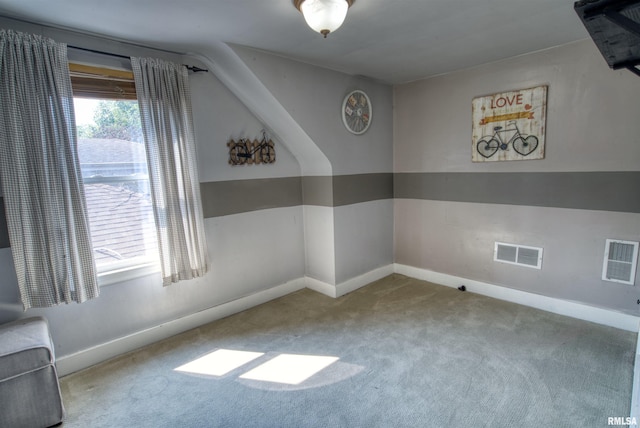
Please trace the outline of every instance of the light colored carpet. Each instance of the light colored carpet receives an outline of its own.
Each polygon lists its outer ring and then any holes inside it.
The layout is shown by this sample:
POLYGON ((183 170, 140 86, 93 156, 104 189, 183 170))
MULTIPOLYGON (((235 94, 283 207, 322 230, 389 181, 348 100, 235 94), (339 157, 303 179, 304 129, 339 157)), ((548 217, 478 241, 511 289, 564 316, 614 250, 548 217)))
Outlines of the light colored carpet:
MULTIPOLYGON (((508 427, 605 427, 609 416, 629 416, 636 338, 634 334, 396 275, 392 275, 335 300, 306 289, 219 321, 215 322, 63 378, 61 384, 68 418, 63 427, 508 427), (267 370, 268 364, 285 363, 281 375, 293 375, 294 356, 327 356, 340 358, 299 384, 250 379, 252 369, 267 370), (229 372, 205 375, 183 372, 174 369, 218 350, 255 352, 262 354, 229 372)), ((208 368, 215 370, 223 368, 219 363, 208 368)), ((301 358, 308 363, 319 361, 301 358)))

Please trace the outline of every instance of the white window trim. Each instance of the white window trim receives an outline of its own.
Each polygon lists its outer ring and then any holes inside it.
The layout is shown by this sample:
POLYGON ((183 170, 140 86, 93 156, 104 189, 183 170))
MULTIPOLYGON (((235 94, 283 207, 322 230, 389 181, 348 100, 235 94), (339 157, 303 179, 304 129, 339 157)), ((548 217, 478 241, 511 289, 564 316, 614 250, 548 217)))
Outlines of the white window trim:
MULTIPOLYGON (((635 279, 637 267, 639 245, 639 242, 613 239, 606 239, 605 249, 603 262, 602 279, 604 281, 620 283, 630 285, 635 285, 635 279), (610 246, 611 243, 617 243, 631 245, 634 247, 631 265, 630 281, 626 281, 607 277, 608 269, 609 256, 610 246)), ((624 263, 626 262, 618 261, 620 263, 624 263)))
POLYGON ((160 274, 160 265, 156 262, 147 262, 141 263, 138 261, 137 263, 119 267, 110 265, 108 270, 98 273, 98 283, 100 287, 106 286, 131 280, 145 276, 160 274))

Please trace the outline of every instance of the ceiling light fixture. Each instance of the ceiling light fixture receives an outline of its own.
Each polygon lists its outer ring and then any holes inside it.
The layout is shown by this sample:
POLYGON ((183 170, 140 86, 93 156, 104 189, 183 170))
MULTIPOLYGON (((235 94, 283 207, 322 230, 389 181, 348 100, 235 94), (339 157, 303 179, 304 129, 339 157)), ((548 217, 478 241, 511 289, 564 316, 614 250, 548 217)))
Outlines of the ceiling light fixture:
POLYGON ((307 23, 312 29, 321 34, 326 38, 329 33, 338 29, 344 21, 348 10, 355 0, 294 0, 294 5, 303 15, 307 23))

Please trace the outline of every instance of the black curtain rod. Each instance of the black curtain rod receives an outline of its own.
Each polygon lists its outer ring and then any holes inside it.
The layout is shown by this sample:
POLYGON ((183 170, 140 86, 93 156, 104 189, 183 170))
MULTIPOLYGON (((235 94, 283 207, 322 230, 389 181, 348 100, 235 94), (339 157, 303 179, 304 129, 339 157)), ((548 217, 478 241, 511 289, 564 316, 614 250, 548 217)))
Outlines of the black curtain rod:
POLYGON ((126 59, 130 59, 130 56, 121 55, 97 50, 85 48, 69 45, 66 47, 70 48, 98 54, 114 57, 126 59))
MULTIPOLYGON (((99 54, 114 57, 126 59, 130 59, 130 56, 128 56, 97 50, 80 47, 69 45, 68 44, 68 48, 99 54)), ((199 67, 195 66, 190 66, 185 64, 181 64, 189 70, 193 72, 208 72, 208 69, 203 69, 199 67)), ((173 53, 175 52, 170 52, 173 53)))

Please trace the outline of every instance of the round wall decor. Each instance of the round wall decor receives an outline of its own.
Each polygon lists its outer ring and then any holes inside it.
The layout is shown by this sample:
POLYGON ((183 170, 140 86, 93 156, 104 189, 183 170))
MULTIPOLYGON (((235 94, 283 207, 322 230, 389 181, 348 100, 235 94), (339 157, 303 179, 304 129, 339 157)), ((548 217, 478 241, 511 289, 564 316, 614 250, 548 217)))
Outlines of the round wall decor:
POLYGON ((350 132, 357 135, 362 134, 367 131, 371 123, 372 115, 372 108, 370 100, 366 93, 360 90, 354 90, 345 97, 342 106, 342 119, 345 126, 350 132))

